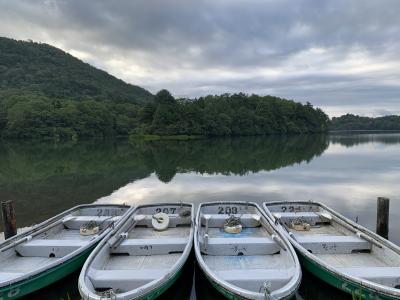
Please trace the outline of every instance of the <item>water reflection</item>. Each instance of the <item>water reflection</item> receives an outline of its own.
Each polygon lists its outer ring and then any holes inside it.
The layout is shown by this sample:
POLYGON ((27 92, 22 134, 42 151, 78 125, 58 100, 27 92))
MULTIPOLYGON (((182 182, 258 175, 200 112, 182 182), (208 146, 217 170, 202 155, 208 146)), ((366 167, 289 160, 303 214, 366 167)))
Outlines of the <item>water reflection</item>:
POLYGON ((131 182, 149 177, 153 172, 161 182, 167 183, 171 181, 177 173, 195 172, 202 174, 245 175, 250 172, 258 172, 262 170, 272 170, 304 161, 310 161, 314 157, 323 153, 327 146, 326 136, 307 136, 301 137, 244 138, 240 139, 217 139, 188 142, 166 142, 130 143, 119 141, 110 141, 84 142, 76 144, 54 144, 16 143, 0 145, 0 199, 16 199, 19 226, 27 226, 50 217, 56 213, 78 204, 94 201, 131 182))
POLYGON ((392 133, 335 133, 330 135, 330 142, 334 144, 338 144, 349 147, 355 146, 360 144, 371 143, 400 144, 400 134, 392 133))
MULTIPOLYGON (((137 204, 150 202, 185 201, 194 203, 219 200, 246 200, 260 203, 269 200, 311 200, 321 201, 352 220, 358 217, 359 223, 373 230, 376 222, 376 199, 379 195, 391 198, 389 239, 400 245, 400 134, 337 134, 328 136, 307 136, 202 140, 198 141, 130 143, 118 141, 84 142, 76 144, 46 144, 16 143, 0 145, 0 199, 16 199, 18 226, 25 226, 48 218, 74 205, 93 201, 137 204)), ((197 299, 213 299, 222 299, 208 284, 196 271, 196 290, 191 290, 192 270, 185 274, 186 280, 170 290, 169 299, 197 299)), ((345 295, 325 284, 306 272, 297 299, 351 299, 345 295)), ((73 276, 34 295, 38 299, 72 299, 78 299, 76 280, 73 276)))

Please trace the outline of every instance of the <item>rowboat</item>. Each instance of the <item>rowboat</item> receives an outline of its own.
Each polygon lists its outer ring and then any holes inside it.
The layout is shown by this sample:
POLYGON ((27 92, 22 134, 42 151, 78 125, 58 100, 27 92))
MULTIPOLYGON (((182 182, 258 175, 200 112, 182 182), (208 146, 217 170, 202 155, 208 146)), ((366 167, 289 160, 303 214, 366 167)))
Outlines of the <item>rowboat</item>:
POLYGON ((181 203, 167 203, 165 204, 155 204, 138 206, 130 213, 128 218, 119 224, 94 250, 84 265, 80 274, 78 288, 83 299, 88 300, 112 299, 117 300, 140 299, 154 299, 164 293, 178 278, 182 272, 192 248, 193 238, 193 205, 181 203))
POLYGON ((281 202, 267 202, 263 204, 268 215, 274 218, 280 226, 280 230, 287 236, 297 251, 302 265, 309 271, 316 276, 337 288, 353 295, 353 299, 400 299, 400 248, 392 243, 339 214, 321 203, 301 201, 291 202, 283 201, 281 202))
POLYGON ((199 267, 214 287, 228 299, 287 299, 292 297, 300 284, 301 276, 301 268, 294 249, 286 238, 275 226, 272 221, 257 204, 246 202, 211 202, 200 205, 197 213, 194 239, 195 253, 199 267))
POLYGON ((31 229, 6 240, 0 244, 0 300, 16 299, 31 293, 63 278, 81 267, 96 244, 110 231, 112 226, 117 223, 128 210, 130 206, 118 205, 94 205, 79 205, 31 228, 31 229))

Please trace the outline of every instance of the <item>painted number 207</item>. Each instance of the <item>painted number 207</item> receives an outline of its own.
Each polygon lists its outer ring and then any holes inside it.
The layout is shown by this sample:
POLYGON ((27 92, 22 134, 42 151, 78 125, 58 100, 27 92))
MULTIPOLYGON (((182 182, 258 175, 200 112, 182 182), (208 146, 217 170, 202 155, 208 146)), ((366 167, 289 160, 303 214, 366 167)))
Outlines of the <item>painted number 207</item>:
POLYGON ((168 214, 174 214, 176 212, 176 208, 156 208, 156 213, 160 213, 162 212, 168 214))

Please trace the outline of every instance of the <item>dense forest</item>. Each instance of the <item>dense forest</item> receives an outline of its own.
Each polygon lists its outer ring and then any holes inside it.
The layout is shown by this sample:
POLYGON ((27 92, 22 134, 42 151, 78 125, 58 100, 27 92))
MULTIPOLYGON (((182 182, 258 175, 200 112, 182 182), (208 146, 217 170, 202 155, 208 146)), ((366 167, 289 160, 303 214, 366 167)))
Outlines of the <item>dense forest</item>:
POLYGON ((393 115, 389 116, 379 117, 374 118, 358 116, 358 115, 347 114, 340 117, 336 117, 332 118, 329 128, 332 130, 400 130, 400 116, 393 115))
POLYGON ((103 138, 107 137, 130 136, 134 137, 159 136, 229 136, 252 135, 288 134, 323 132, 327 130, 329 119, 323 111, 313 107, 310 103, 304 104, 275 97, 240 94, 201 97, 197 99, 176 99, 166 90, 162 90, 154 96, 142 88, 128 84, 75 58, 59 49, 43 44, 0 38, 0 137, 8 139, 40 139, 73 140, 97 137, 103 138))
POLYGON ((206 96, 194 100, 186 99, 174 99, 168 91, 162 90, 155 97, 155 101, 145 105, 142 111, 137 133, 142 134, 165 135, 196 135, 219 136, 239 136, 296 133, 323 132, 327 129, 328 118, 322 110, 315 108, 309 103, 305 105, 276 97, 240 94, 225 94, 218 96, 206 96))

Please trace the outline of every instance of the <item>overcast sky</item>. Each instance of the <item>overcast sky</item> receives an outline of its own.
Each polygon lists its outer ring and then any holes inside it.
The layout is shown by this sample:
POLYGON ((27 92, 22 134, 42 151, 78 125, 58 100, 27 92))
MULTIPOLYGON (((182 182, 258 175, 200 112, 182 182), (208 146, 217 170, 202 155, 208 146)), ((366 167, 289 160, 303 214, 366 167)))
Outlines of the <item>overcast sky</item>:
POLYGON ((144 87, 154 93, 163 88, 167 88, 177 97, 196 97, 201 95, 239 92, 275 95, 304 102, 308 101, 322 108, 332 117, 348 112, 374 116, 400 113, 400 0, 333 0, 329 1, 285 0, 128 0, 124 1, 86 0, 45 1, 27 0, 0 0, 0 35, 17 39, 32 40, 51 44, 130 83, 144 87))

